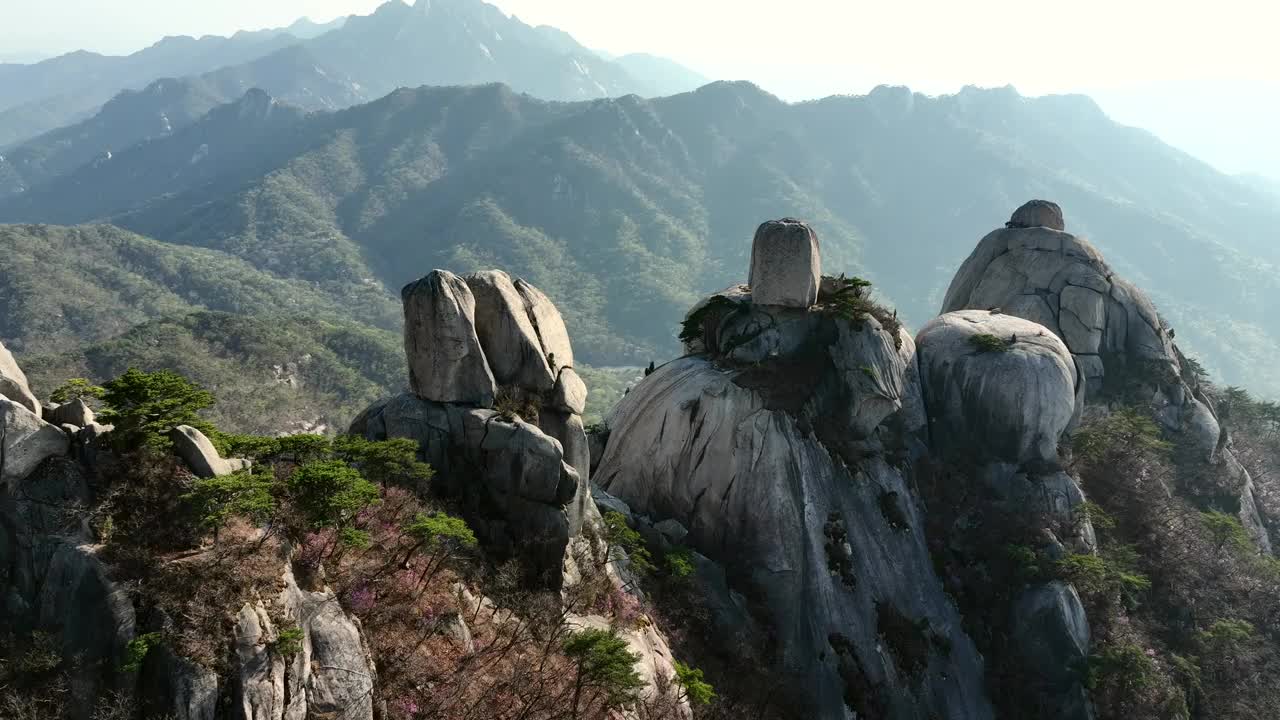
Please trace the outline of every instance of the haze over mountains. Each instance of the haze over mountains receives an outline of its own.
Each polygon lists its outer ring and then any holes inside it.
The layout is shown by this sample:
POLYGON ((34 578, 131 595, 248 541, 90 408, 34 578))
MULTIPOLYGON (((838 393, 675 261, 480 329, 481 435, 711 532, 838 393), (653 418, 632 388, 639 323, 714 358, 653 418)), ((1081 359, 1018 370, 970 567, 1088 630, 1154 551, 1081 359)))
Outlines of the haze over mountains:
MULTIPOLYGON (((1280 352, 1280 323, 1269 310, 1280 303, 1280 252, 1275 241, 1280 202, 1264 182, 1231 178, 1140 130, 1117 125, 1085 96, 1022 97, 1009 87, 930 98, 902 88, 880 87, 868 95, 788 104, 748 83, 716 83, 680 95, 706 79, 662 57, 597 55, 555 28, 529 26, 477 0, 420 0, 413 6, 395 2, 334 28, 305 26, 220 38, 169 39, 125 59, 79 54, 0 71, 0 110, 6 117, 66 122, 31 108, 58 106, 60 98, 127 87, 89 117, 0 151, 0 223, 112 223, 142 237, 100 227, 68 232, 13 228, 31 257, 74 266, 70 256, 108 236, 181 253, 200 247, 236 277, 293 297, 290 307, 386 330, 399 326, 395 289, 433 266, 462 271, 501 265, 557 297, 585 359, 594 364, 642 364, 677 353, 671 331, 694 298, 737 279, 755 221, 799 214, 820 230, 828 268, 870 278, 914 326, 935 314, 951 271, 984 233, 1026 197, 1052 197, 1068 208, 1073 231, 1091 237, 1119 270, 1152 292, 1183 345, 1226 381, 1276 395, 1280 386, 1266 359, 1280 352), (188 73, 180 78, 148 79, 161 68, 188 73)), ((204 308, 241 313, 275 312, 277 303, 249 301, 223 286, 223 273, 134 273, 132 281, 183 303, 142 311, 114 280, 86 270, 78 280, 92 287, 106 317, 125 307, 131 323, 204 308)), ((65 326, 35 328, 21 319, 51 314, 21 311, 40 293, 14 291, 22 275, 7 263, 0 278, 15 309, 1 339, 12 347, 48 350, 107 337, 64 307, 65 326)))
POLYGON ((123 58, 78 51, 32 65, 0 65, 0 149, 90 116, 105 101, 123 90, 141 90, 160 78, 202 76, 189 80, 224 103, 255 86, 307 109, 332 109, 375 99, 401 86, 471 84, 497 81, 547 99, 581 99, 631 93, 659 95, 691 89, 705 79, 668 61, 639 58, 606 60, 555 28, 530 26, 479 0, 420 0, 412 5, 393 0, 368 16, 357 16, 323 25, 301 21, 287 28, 239 33, 232 37, 171 37, 123 58))

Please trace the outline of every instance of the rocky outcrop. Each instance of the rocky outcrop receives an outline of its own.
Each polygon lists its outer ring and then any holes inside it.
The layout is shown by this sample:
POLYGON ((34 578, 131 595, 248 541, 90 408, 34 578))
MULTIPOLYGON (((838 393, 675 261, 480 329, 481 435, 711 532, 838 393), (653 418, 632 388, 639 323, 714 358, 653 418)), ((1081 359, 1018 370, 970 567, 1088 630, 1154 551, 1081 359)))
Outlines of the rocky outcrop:
POLYGON ((1236 513, 1268 552, 1272 543, 1257 512, 1250 477, 1234 458, 1211 404, 1146 294, 1114 273, 1091 242, 1063 231, 1062 210, 1055 204, 1036 199, 1017 209, 1007 224, 984 237, 954 277, 943 302, 943 313, 969 309, 996 311, 1036 322, 1058 337, 1075 358, 1090 400, 1105 401, 1116 399, 1145 404, 1178 445, 1204 465, 1192 487, 1208 503, 1236 513))
POLYGON ((438 471, 436 485, 466 502, 471 525, 491 548, 527 557, 544 583, 558 587, 566 577, 570 539, 579 535, 585 523, 599 521, 589 493, 590 454, 580 413, 585 409, 586 386, 572 368, 573 352, 561 316, 549 299, 532 285, 498 271, 474 273, 463 281, 439 269, 405 289, 406 317, 462 319, 458 322, 416 322, 412 344, 405 334, 410 366, 428 371, 439 359, 412 357, 415 350, 450 342, 456 327, 467 326, 476 338, 476 351, 453 354, 446 374, 454 377, 495 378, 496 401, 433 399, 419 389, 438 381, 432 375, 419 375, 415 392, 376 402, 353 422, 350 432, 374 439, 405 437, 419 441, 423 458, 438 471), (446 335, 440 340, 430 334, 441 327, 446 335))
POLYGON ((82 398, 76 398, 68 402, 60 405, 45 415, 45 419, 52 424, 59 425, 68 424, 78 428, 87 427, 95 422, 95 413, 82 398))
POLYGON ((70 446, 68 437, 60 428, 45 422, 25 405, 5 397, 0 397, 0 489, 26 477, 48 458, 66 455, 70 446))
POLYGON ((249 720, 304 720, 308 718, 349 718, 353 720, 373 720, 373 686, 376 672, 355 621, 347 616, 331 590, 311 591, 301 589, 287 566, 282 577, 283 590, 269 605, 261 601, 243 605, 236 617, 233 642, 237 671, 233 702, 236 716, 249 720), (282 631, 299 630, 300 637, 282 643, 282 631))
POLYGON ((1007 227, 996 230, 984 237, 954 277, 943 302, 942 313, 965 309, 997 310, 1045 325, 1078 358, 1093 393, 1102 392, 1104 378, 1152 363, 1177 375, 1177 362, 1172 342, 1147 295, 1114 274, 1095 247, 1086 240, 1062 231, 1061 210, 1055 205, 1048 209, 1034 201, 1018 209, 1007 227))
POLYGON ((978 462, 1000 461, 1018 465, 1034 460, 1051 461, 1057 458, 1059 441, 1081 413, 1085 386, 1065 345, 1047 328, 1019 317, 974 310, 944 314, 929 323, 919 332, 916 342, 920 373, 929 419, 931 446, 936 453, 951 457, 971 456, 978 462))
MULTIPOLYGON (((917 336, 916 346, 933 463, 953 470, 944 483, 925 483, 929 487, 961 482, 964 488, 946 487, 936 497, 926 492, 926 501, 945 507, 939 513, 948 529, 943 543, 962 566, 985 557, 992 543, 1009 542, 1011 538, 1043 536, 1053 543, 1070 542, 1074 552, 1091 553, 1095 548, 1094 530, 1079 509, 1086 499, 1078 483, 1059 464, 1059 444, 1078 420, 1084 406, 1085 382, 1065 344, 1046 327, 1025 319, 981 310, 967 310, 943 314, 925 326, 917 336), (952 497, 979 497, 980 502, 953 502, 952 497), (982 528, 981 532, 967 532, 961 528, 982 528)), ((1019 677, 1037 686, 1033 694, 1041 704, 1037 717, 1088 720, 1093 717, 1087 691, 1077 674, 1064 669, 1088 656, 1088 623, 1077 593, 1060 582, 1014 591, 1010 621, 996 616, 988 620, 1010 636, 1008 646, 998 661, 1019 668, 1019 677)))
POLYGON ((499 270, 490 270, 467 275, 465 281, 475 297, 475 326, 482 347, 495 380, 499 385, 514 385, 536 391, 550 390, 557 379, 548 363, 535 327, 525 306, 525 302, 507 274, 499 270))
POLYGON ((449 272, 438 269, 402 289, 405 322, 404 337, 408 361, 411 391, 428 401, 465 403, 485 407, 492 406, 496 392, 495 382, 476 332, 475 321, 475 299, 466 282, 449 272))
POLYGON ((807 308, 817 303, 821 273, 821 263, 819 242, 816 234, 806 223, 790 218, 764 222, 757 230, 753 241, 749 281, 755 304, 807 308))
MULTIPOLYGON (((759 302, 756 286, 737 286, 701 302, 687 317, 682 337, 696 353, 657 368, 626 395, 610 418, 610 438, 594 478, 605 492, 625 502, 619 506, 654 519, 654 528, 672 519, 689 533, 682 541, 749 585, 737 591, 763 600, 778 647, 776 670, 789 676, 815 704, 813 717, 988 718, 993 714, 984 689, 983 662, 934 571, 924 532, 924 517, 901 467, 916 440, 911 430, 924 425, 920 387, 910 340, 884 328, 861 293, 840 301, 839 292, 860 293, 852 283, 831 278, 813 309, 759 302)), ((785 290, 803 298, 808 291, 807 287, 785 290)), ((716 594, 732 599, 734 588, 716 594)))
POLYGON ((241 459, 223 459, 210 440, 198 429, 184 425, 176 427, 170 434, 174 451, 198 477, 205 478, 219 477, 246 469, 250 466, 249 461, 241 459))
POLYGON ((55 640, 62 658, 77 658, 76 672, 69 675, 69 707, 75 720, 88 719, 97 697, 104 692, 125 689, 127 678, 118 665, 126 645, 135 635, 135 616, 128 589, 114 583, 83 528, 83 513, 92 497, 89 484, 78 463, 58 456, 41 464, 36 470, 0 489, 0 597, 6 630, 20 635, 39 630, 55 640))
POLYGON ((0 342, 0 395, 23 406, 38 417, 42 415, 42 405, 30 390, 26 376, 18 365, 11 353, 0 342))
POLYGON ((1037 586, 1023 593, 1015 603, 1008 625, 1016 630, 1013 636, 1016 651, 1025 665, 1034 687, 1023 689, 1041 701, 1033 717, 1090 718, 1093 714, 1087 692, 1081 686, 1077 668, 1087 663, 1090 653, 1090 628, 1078 594, 1072 586, 1058 581, 1054 581, 1037 586))

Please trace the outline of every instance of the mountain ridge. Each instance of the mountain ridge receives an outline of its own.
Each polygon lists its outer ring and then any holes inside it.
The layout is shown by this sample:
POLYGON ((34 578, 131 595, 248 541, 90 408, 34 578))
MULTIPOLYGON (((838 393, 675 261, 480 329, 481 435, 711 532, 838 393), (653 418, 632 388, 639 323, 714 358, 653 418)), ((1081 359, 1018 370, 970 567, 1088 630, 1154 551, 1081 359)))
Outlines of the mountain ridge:
POLYGON ((105 219, 159 240, 219 248, 284 277, 347 286, 375 276, 387 294, 425 268, 506 266, 566 299, 564 309, 591 363, 639 365, 671 353, 670 329, 697 294, 731 282, 745 251, 738 240, 752 231, 747 218, 800 214, 820 228, 831 267, 874 280, 913 324, 937 310, 949 265, 1013 197, 1054 196, 1070 209, 1075 231, 1094 238, 1121 271, 1150 289, 1194 353, 1233 383, 1253 378, 1264 393, 1278 390, 1257 375, 1256 360, 1280 349, 1278 330, 1265 309, 1280 293, 1273 269, 1280 257, 1268 234, 1280 216, 1280 204, 1139 130, 1118 125, 1082 96, 1025 98, 1008 88, 930 97, 884 86, 869 93, 790 105, 749 83, 717 82, 688 93, 648 100, 635 96, 568 103, 538 100, 501 85, 406 89, 340 112, 300 116, 275 131, 280 141, 204 177, 185 163, 199 147, 192 127, 132 149, 95 168, 83 168, 51 186, 0 203, 0 220, 76 223, 105 219), (94 205, 67 202, 72 187, 81 189, 94 205))

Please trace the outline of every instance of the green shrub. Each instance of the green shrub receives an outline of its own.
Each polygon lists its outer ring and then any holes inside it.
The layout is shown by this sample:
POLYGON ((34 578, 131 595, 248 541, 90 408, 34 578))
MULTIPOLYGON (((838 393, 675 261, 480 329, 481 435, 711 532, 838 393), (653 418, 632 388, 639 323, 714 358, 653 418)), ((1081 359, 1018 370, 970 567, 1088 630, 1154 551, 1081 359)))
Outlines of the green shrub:
POLYGON ((378 502, 380 495, 378 488, 363 477, 359 472, 342 461, 331 460, 307 463, 296 470, 287 481, 288 490, 294 504, 310 527, 316 529, 328 527, 341 528, 347 525, 359 511, 378 502))
POLYGON ((1249 534, 1237 516, 1217 511, 1201 512, 1201 520, 1206 530, 1210 533, 1219 552, 1225 548, 1237 552, 1247 552, 1252 549, 1253 544, 1249 534))
POLYGON ((613 548, 620 548, 627 553, 630 561, 630 569, 637 575, 643 575, 653 572, 655 568, 650 554, 640 534, 628 525, 625 516, 615 511, 605 512, 603 519, 605 526, 605 538, 607 547, 606 558, 610 556, 613 548))
POLYGON ((708 705, 717 697, 713 687, 704 680, 704 674, 702 670, 687 665, 677 659, 674 663, 675 674, 675 682, 682 692, 683 699, 687 700, 692 705, 708 705))
POLYGON ((841 276, 834 279, 835 290, 820 296, 818 301, 820 310, 843 318, 859 326, 868 317, 873 317, 893 339, 896 348, 900 349, 901 343, 900 331, 902 326, 894 312, 876 302, 871 298, 869 289, 873 283, 861 278, 841 276))
POLYGON ((1012 348, 1014 342, 992 334, 984 333, 974 335, 969 337, 970 344, 981 353, 1004 352, 1012 348))
POLYGON ((296 626, 281 628, 276 639, 269 646, 271 650, 287 660, 301 652, 305 635, 302 629, 296 626))
POLYGON ((279 450, 280 457, 289 459, 299 463, 305 463, 327 457, 331 453, 332 447, 331 440, 325 436, 313 434, 295 434, 278 438, 279 450))
POLYGON ((63 659, 61 650, 56 636, 40 631, 36 631, 31 633, 25 652, 21 656, 17 665, 20 671, 31 674, 40 674, 52 671, 61 665, 63 659))
POLYGON ((160 632, 151 632, 136 637, 127 644, 125 661, 121 668, 126 672, 135 672, 139 670, 146 658, 153 648, 161 644, 163 637, 160 632))
POLYGON ((1149 579, 1131 568, 1132 556, 1129 550, 1113 550, 1111 556, 1072 553, 1057 562, 1057 568, 1065 580, 1073 584, 1081 593, 1097 597, 1109 597, 1118 593, 1122 598, 1131 599, 1138 593, 1150 589, 1151 583, 1149 579))
POLYGON ((202 525, 217 532, 232 515, 243 516, 255 522, 262 522, 274 515, 276 503, 272 493, 275 486, 274 476, 253 473, 249 471, 241 471, 229 475, 196 480, 192 491, 181 498, 191 504, 202 525))
POLYGON ((1117 455, 1135 456, 1145 454, 1162 454, 1170 451, 1171 445, 1161 439, 1160 429, 1153 419, 1143 411, 1131 407, 1118 410, 1106 417, 1086 424, 1072 437, 1072 448, 1078 459, 1086 462, 1097 463, 1111 462, 1117 455))
POLYGON ((275 437, 241 434, 233 434, 216 431, 209 437, 222 457, 229 457, 248 458, 258 460, 263 460, 273 458, 281 454, 281 448, 280 439, 275 437))
POLYGON ((1086 501, 1075 508, 1076 516, 1081 523, 1086 522, 1090 523, 1095 530, 1102 531, 1114 530, 1118 526, 1115 518, 1099 505, 1091 501, 1086 501))
POLYGON ((437 512, 432 514, 419 514, 405 529, 406 534, 432 547, 447 545, 458 547, 473 547, 477 545, 477 538, 464 520, 444 513, 437 512))
POLYGON ((93 384, 85 378, 72 378, 51 392, 50 398, 52 402, 61 404, 71 402, 77 399, 88 401, 92 399, 101 399, 106 392, 105 388, 93 384))
POLYGON ((1207 630, 1201 631, 1198 635, 1198 640, 1211 651, 1221 654, 1233 653, 1238 645, 1253 638, 1256 631, 1252 624, 1244 620, 1230 618, 1215 621, 1207 630))
POLYGON ((1106 688, 1111 691, 1125 695, 1133 695, 1151 686, 1157 680, 1157 669, 1154 661, 1143 648, 1132 642, 1119 642, 1105 645, 1098 652, 1089 657, 1085 686, 1091 689, 1106 688))
POLYGON ((669 577, 680 580, 686 579, 692 576, 695 570, 692 557, 692 552, 686 548, 676 548, 665 554, 666 569, 669 577))
POLYGON ((399 485, 413 488, 428 481, 435 475, 431 466, 418 460, 417 454, 419 449, 417 441, 406 438, 397 438, 380 441, 372 441, 354 435, 341 435, 334 439, 332 446, 337 455, 359 468, 367 479, 384 487, 388 485, 399 485))
POLYGON ((1032 581, 1040 576, 1042 572, 1039 556, 1033 548, 1027 545, 1011 544, 1005 546, 1005 556, 1009 561, 1013 578, 1016 583, 1020 584, 1032 581))

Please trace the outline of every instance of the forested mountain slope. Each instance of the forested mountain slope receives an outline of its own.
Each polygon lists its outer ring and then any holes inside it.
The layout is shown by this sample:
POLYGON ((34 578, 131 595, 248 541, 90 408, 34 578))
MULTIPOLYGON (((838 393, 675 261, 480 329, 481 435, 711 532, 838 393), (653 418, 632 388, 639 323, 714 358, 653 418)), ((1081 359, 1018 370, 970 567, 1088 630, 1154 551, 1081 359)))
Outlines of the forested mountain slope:
MULTIPOLYGON (((716 83, 691 93, 653 100, 634 97, 567 104, 537 100, 498 86, 401 90, 367 105, 280 124, 243 123, 243 110, 219 111, 190 127, 86 167, 0 204, 0 221, 75 223, 105 219, 162 241, 221 249, 279 277, 307 280, 333 290, 375 281, 389 292, 428 268, 507 267, 559 296, 586 359, 601 364, 636 364, 675 353, 669 332, 697 294, 729 284, 745 258, 744 239, 759 217, 802 215, 820 229, 829 268, 874 279, 915 326, 938 309, 943 284, 971 241, 1019 197, 1050 196, 1069 208, 1073 231, 1093 239, 1119 269, 1150 290, 1185 347, 1227 382, 1248 382, 1265 394, 1280 389, 1260 360, 1280 352, 1280 324, 1268 311, 1280 299, 1279 250, 1274 240, 1280 203, 1135 129, 1114 124, 1084 97, 1023 98, 1011 89, 977 90, 934 98, 882 87, 870 94, 789 105, 747 83, 716 83)), ((231 107, 269 106, 258 94, 231 107)), ((352 318, 371 323, 367 308, 352 308, 352 318)))

